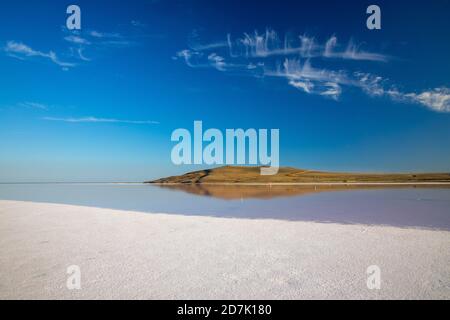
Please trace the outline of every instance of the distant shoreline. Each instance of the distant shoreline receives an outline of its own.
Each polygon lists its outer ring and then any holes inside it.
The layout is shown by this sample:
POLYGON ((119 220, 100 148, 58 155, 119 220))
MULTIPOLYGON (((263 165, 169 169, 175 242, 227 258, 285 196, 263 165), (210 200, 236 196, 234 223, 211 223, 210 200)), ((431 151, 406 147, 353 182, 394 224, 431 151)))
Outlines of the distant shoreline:
POLYGON ((450 185, 450 173, 359 173, 329 172, 283 167, 279 168, 278 173, 273 175, 260 175, 260 167, 225 166, 216 168, 190 172, 180 175, 167 177, 145 182, 153 184, 210 184, 233 185, 273 185, 324 186, 354 186, 387 185, 391 186, 402 185, 450 185))
POLYGON ((63 184, 78 185, 82 184, 97 185, 103 185, 107 184, 114 185, 141 185, 145 183, 143 182, 0 182, 0 185, 11 185, 32 184, 37 184, 35 185, 42 184, 63 184))
POLYGON ((391 186, 399 185, 406 186, 424 185, 443 186, 450 186, 450 182, 319 182, 289 183, 275 182, 259 183, 257 182, 253 183, 233 182, 229 183, 225 182, 208 182, 194 183, 172 182, 145 182, 145 184, 158 185, 232 185, 255 186, 356 186, 372 186, 370 185, 379 186, 384 186, 382 185, 391 186))
POLYGON ((46 185, 50 184, 69 185, 155 185, 160 186, 175 185, 189 185, 196 186, 194 185, 231 186, 308 186, 450 186, 450 182, 314 182, 294 183, 272 182, 257 182, 253 183, 239 182, 208 182, 194 183, 172 182, 0 182, 0 185, 46 185))

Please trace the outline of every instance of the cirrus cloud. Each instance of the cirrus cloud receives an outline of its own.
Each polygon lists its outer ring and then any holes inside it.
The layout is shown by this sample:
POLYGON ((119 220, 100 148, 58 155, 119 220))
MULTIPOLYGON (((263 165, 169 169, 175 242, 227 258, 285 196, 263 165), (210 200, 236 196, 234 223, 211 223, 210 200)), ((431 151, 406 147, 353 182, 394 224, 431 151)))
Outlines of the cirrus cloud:
POLYGON ((382 53, 365 50, 352 39, 342 45, 334 34, 325 41, 319 41, 314 37, 303 34, 296 36, 286 35, 282 38, 273 29, 267 29, 263 34, 258 32, 246 33, 234 39, 229 33, 225 40, 208 43, 200 42, 196 32, 189 42, 189 48, 178 51, 175 56, 175 60, 182 59, 190 68, 213 68, 221 72, 257 77, 278 78, 285 79, 288 85, 306 94, 312 94, 338 100, 347 87, 358 88, 371 97, 386 97, 397 102, 419 104, 437 112, 450 112, 450 89, 442 87, 416 92, 403 92, 398 90, 397 85, 392 83, 383 77, 359 70, 352 70, 355 66, 351 61, 358 61, 357 67, 361 69, 361 62, 368 63, 388 63, 394 60, 392 56, 382 53), (340 60, 339 68, 330 69, 334 62, 340 60), (345 61, 346 69, 341 67, 345 61), (324 64, 328 67, 318 67, 324 64))
POLYGON ((76 123, 115 123, 138 124, 159 124, 159 122, 158 121, 148 120, 128 120, 124 119, 106 118, 101 118, 90 116, 86 117, 82 117, 76 118, 71 117, 67 118, 49 117, 43 117, 42 120, 55 121, 67 122, 76 123))
POLYGON ((38 50, 36 50, 25 44, 21 42, 12 41, 8 41, 3 49, 9 56, 23 60, 34 57, 47 59, 56 64, 64 68, 73 67, 76 65, 75 63, 65 62, 59 59, 55 52, 51 51, 47 52, 43 52, 38 50))

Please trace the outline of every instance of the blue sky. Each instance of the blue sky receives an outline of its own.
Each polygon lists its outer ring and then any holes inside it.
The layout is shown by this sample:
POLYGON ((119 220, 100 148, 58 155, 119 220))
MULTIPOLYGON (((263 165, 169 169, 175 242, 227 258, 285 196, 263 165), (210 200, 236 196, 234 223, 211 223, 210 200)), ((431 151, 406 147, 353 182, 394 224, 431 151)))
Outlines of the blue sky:
POLYGON ((170 162, 171 132, 178 128, 192 128, 194 120, 202 120, 204 128, 280 128, 280 165, 312 169, 350 171, 450 171, 450 84, 449 1, 377 1, 382 13, 382 30, 366 29, 366 8, 373 2, 303 1, 105 1, 2 1, 0 13, 0 181, 139 181, 199 169, 196 165, 176 167, 170 162), (82 13, 82 29, 78 32, 69 31, 65 26, 67 7, 70 3, 79 5, 82 13))

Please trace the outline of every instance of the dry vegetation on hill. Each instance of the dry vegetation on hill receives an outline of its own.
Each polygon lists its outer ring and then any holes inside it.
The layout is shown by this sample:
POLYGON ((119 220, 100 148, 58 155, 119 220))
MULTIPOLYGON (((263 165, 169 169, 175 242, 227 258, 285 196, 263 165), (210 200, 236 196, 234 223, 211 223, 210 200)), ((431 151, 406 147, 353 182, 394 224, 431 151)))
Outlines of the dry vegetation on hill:
POLYGON ((287 167, 280 168, 278 174, 270 176, 264 176, 260 174, 260 167, 225 166, 213 169, 190 172, 183 175, 163 178, 148 182, 148 183, 171 184, 217 184, 240 183, 345 183, 428 183, 450 183, 450 173, 404 173, 400 174, 394 173, 381 174, 363 173, 339 173, 305 170, 287 167))

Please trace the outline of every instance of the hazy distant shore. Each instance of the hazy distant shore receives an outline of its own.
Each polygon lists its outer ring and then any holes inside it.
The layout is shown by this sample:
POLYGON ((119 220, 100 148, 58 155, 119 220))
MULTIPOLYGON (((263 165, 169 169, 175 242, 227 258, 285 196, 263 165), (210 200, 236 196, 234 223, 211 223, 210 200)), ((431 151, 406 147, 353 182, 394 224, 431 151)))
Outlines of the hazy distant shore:
POLYGON ((353 298, 384 299, 388 298, 411 299, 450 299, 450 270, 448 266, 450 259, 450 232, 377 226, 326 224, 308 222, 248 219, 236 219, 142 213, 66 205, 0 200, 0 298, 5 299, 90 299, 124 298, 139 299, 177 298, 184 299, 250 299, 353 298), (379 265, 381 272, 381 290, 369 290, 366 285, 367 277, 366 270, 369 265, 379 265), (81 270, 81 290, 66 289, 67 269, 69 265, 78 265, 81 270))
POLYGON ((175 183, 190 184, 204 184, 208 183, 223 184, 247 184, 251 185, 266 184, 293 185, 415 185, 450 184, 450 173, 361 173, 329 172, 313 170, 307 170, 288 167, 280 167, 275 175, 261 175, 262 167, 250 166, 223 166, 217 168, 195 171, 176 176, 172 176, 146 182, 146 183, 165 184, 175 183))
MULTIPOLYGON (((273 182, 229 182, 231 183, 223 182, 204 182, 200 183, 193 183, 191 184, 214 185, 231 185, 264 186, 268 186, 272 185, 277 186, 416 186, 414 185, 423 186, 450 186, 450 182, 307 182, 299 183, 291 182, 293 183, 273 182)), ((153 182, 150 184, 159 185, 182 185, 187 183, 177 182, 153 182)))

